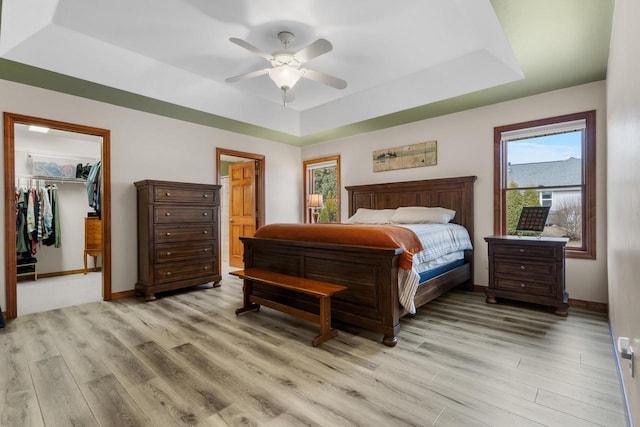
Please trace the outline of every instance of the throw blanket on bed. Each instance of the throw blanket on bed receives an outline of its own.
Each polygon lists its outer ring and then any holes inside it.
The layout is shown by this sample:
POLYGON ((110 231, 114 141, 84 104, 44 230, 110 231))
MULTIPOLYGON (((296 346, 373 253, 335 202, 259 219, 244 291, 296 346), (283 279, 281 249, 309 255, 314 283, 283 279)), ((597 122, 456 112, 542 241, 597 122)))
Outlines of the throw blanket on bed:
POLYGON ((464 250, 472 249, 471 239, 467 230, 460 225, 449 223, 447 224, 403 224, 399 226, 412 230, 420 240, 424 249, 413 256, 413 267, 410 271, 400 270, 398 282, 400 303, 409 313, 414 314, 416 310, 414 303, 414 299, 419 283, 419 273, 434 267, 464 257, 464 250))
POLYGON ((352 245, 394 249, 399 248, 404 249, 399 258, 399 268, 406 270, 412 269, 413 255, 423 249, 420 240, 413 231, 403 227, 384 225, 327 224, 271 224, 260 227, 253 237, 276 239, 352 245))
POLYGON ((457 224, 449 223, 447 224, 405 224, 399 225, 413 231, 419 238, 423 247, 422 251, 416 254, 414 258, 414 265, 422 264, 442 258, 449 254, 472 249, 472 243, 467 229, 457 224))

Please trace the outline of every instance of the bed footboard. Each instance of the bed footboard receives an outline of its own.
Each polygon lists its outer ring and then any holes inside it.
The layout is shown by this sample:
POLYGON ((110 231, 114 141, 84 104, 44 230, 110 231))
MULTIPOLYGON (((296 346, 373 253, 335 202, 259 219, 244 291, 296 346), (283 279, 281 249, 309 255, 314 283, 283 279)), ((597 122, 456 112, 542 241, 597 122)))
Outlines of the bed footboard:
MULTIPOLYGON (((354 325, 383 335, 382 342, 388 346, 396 346, 400 324, 400 318, 406 313, 398 301, 398 259, 403 249, 390 249, 248 237, 243 237, 245 269, 258 269, 347 286, 347 290, 332 298, 332 320, 354 325)), ((432 279, 419 287, 415 299, 415 306, 419 307, 457 286, 471 282, 472 270, 470 262, 432 279)), ((285 290, 254 283, 253 293, 258 296, 313 313, 319 313, 318 300, 285 290)), ((473 258, 470 251, 468 257, 473 258)))
MULTIPOLYGON (((397 341, 401 313, 398 301, 398 256, 402 253, 402 249, 386 249, 330 244, 326 244, 246 237, 241 239, 244 245, 244 258, 245 268, 255 268, 347 286, 347 290, 332 298, 332 319, 361 327, 384 335, 383 342, 392 347, 397 341)), ((312 312, 317 312, 319 308, 316 300, 299 295, 289 293, 284 290, 255 284, 253 293, 267 298, 281 301, 289 305, 312 312)))

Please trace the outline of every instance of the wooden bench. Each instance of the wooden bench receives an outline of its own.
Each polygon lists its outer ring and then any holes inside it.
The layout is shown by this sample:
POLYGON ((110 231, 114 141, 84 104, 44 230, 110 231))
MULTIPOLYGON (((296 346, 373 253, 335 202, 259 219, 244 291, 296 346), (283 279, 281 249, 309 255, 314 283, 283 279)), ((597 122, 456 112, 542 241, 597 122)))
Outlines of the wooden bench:
POLYGON ((256 310, 262 305, 275 309, 302 319, 316 323, 320 326, 320 334, 312 340, 312 345, 317 346, 331 338, 337 336, 337 330, 331 328, 331 296, 348 288, 344 286, 295 276, 286 275, 259 269, 248 269, 230 272, 230 274, 244 279, 243 294, 243 306, 235 311, 236 315, 249 311, 256 310), (319 314, 315 314, 260 297, 253 294, 253 281, 268 285, 308 295, 317 298, 319 302, 319 314))

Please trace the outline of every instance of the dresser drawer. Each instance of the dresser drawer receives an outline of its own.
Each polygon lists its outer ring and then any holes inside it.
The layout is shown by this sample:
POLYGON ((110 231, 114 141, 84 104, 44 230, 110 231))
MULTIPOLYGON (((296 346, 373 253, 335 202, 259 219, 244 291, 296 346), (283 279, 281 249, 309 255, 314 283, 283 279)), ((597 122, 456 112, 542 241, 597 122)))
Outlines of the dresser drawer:
POLYGON ((97 218, 85 218, 85 248, 90 249, 98 249, 102 247, 102 227, 101 220, 97 218))
POLYGON ((500 258, 496 258, 494 262, 495 269, 494 271, 496 275, 507 275, 515 277, 519 279, 534 278, 542 280, 551 281, 555 280, 556 266, 554 262, 542 262, 538 263, 525 260, 519 262, 514 260, 507 260, 500 258))
POLYGON ((188 242, 200 242, 206 240, 216 240, 217 238, 213 224, 206 224, 201 225, 181 226, 154 226, 154 243, 188 242))
POLYGON ((185 262, 177 263, 157 264, 154 269, 156 283, 159 284, 190 279, 197 277, 203 277, 203 283, 207 283, 206 277, 217 274, 217 269, 213 261, 199 261, 201 262, 183 263, 185 262))
POLYGON ((158 206, 154 207, 154 223, 172 223, 199 222, 205 223, 215 221, 216 208, 203 206, 203 207, 196 206, 188 207, 184 207, 173 205, 169 205, 167 206, 158 206))
POLYGON ((518 280, 514 278, 505 278, 496 276, 494 279, 494 285, 495 289, 529 295, 554 296, 556 292, 556 286, 554 282, 545 282, 539 281, 533 282, 522 280, 518 280))
POLYGON ((217 244, 215 240, 211 240, 203 243, 165 244, 155 246, 155 262, 161 263, 188 260, 213 260, 216 253, 217 244))
POLYGON ((155 202, 174 203, 185 203, 206 204, 219 205, 218 192, 212 189, 177 188, 169 186, 158 185, 153 188, 155 202))
POLYGON ((558 248, 551 246, 541 246, 521 245, 513 244, 515 245, 508 244, 510 245, 497 245, 493 246, 493 255, 499 255, 525 257, 548 258, 557 258, 559 254, 558 253, 558 248))

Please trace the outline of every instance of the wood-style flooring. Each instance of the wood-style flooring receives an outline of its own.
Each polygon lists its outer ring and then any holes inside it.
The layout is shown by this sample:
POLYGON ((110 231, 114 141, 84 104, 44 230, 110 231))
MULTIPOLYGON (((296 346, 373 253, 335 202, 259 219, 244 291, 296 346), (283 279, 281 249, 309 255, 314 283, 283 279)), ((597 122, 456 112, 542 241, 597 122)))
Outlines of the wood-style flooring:
POLYGON ((567 318, 557 317, 545 308, 514 303, 486 304, 482 293, 451 292, 422 308, 414 317, 403 319, 397 347, 384 347, 376 334, 340 331, 338 336, 315 348, 310 345, 318 326, 267 308, 235 317, 234 310, 242 305, 241 280, 226 275, 221 287, 162 294, 153 302, 131 299, 93 303, 22 316, 0 329, 0 425, 5 426, 371 426, 626 426, 626 422, 606 315, 573 308, 567 318))

